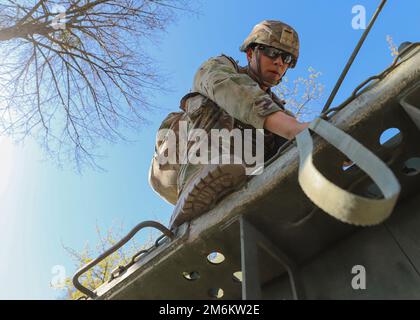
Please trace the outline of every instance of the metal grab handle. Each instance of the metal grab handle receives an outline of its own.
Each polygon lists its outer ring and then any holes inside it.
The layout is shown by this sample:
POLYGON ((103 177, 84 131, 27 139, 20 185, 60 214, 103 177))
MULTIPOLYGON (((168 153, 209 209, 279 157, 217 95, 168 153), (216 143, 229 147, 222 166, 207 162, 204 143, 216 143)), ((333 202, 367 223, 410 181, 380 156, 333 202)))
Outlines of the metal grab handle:
POLYGON ((395 205, 400 192, 400 185, 394 174, 383 161, 349 135, 327 122, 318 118, 311 122, 309 128, 315 132, 344 154, 372 178, 384 195, 384 199, 371 199, 353 194, 339 187, 324 177, 315 167, 312 160, 313 146, 313 140, 307 128, 296 136, 300 159, 299 168, 299 182, 304 192, 317 206, 330 215, 343 222, 355 225, 364 226, 379 224, 385 220, 391 213, 395 205))
POLYGON ((352 54, 347 63, 340 76, 329 97, 325 105, 322 110, 322 114, 323 113, 327 112, 331 104, 343 82, 347 74, 357 55, 364 42, 380 13, 388 0, 382 0, 379 6, 375 12, 369 24, 364 32, 352 54))
POLYGON ((140 223, 129 232, 126 236, 113 246, 98 257, 89 263, 78 270, 73 277, 72 281, 75 288, 86 295, 91 298, 97 297, 96 293, 85 287, 79 282, 79 277, 93 267, 110 255, 120 248, 125 244, 140 230, 146 227, 153 227, 161 231, 165 235, 173 241, 174 235, 171 231, 161 224, 157 222, 153 221, 145 221, 140 223))

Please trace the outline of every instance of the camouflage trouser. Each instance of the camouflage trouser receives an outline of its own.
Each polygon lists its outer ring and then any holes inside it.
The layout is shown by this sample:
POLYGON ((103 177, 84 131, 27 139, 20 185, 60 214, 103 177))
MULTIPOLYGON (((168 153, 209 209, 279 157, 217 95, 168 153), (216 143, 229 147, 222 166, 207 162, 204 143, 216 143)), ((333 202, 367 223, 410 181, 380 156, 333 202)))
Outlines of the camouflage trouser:
MULTIPOLYGON (((253 139, 255 139, 255 129, 252 126, 243 124, 236 120, 225 111, 217 106, 210 100, 201 95, 189 99, 186 104, 186 112, 188 116, 188 133, 193 129, 203 129, 207 134, 209 143, 211 139, 210 134, 211 129, 226 129, 230 131, 233 129, 241 129, 242 135, 241 143, 246 144, 242 129, 254 129, 254 134, 253 139)), ((178 176, 178 197, 187 182, 207 164, 197 164, 187 163, 181 164, 178 176)), ((277 152, 278 147, 286 141, 284 139, 267 132, 264 135, 263 146, 264 158, 267 159, 277 152)), ((231 149, 226 152, 233 156, 233 139, 230 144, 231 149)), ((205 158, 209 161, 212 157, 210 148, 208 148, 208 153, 205 158)), ((187 151, 190 151, 192 143, 188 143, 187 151)), ((255 140, 252 143, 254 152, 255 150, 255 140)), ((221 148, 218 154, 222 154, 221 148)), ((246 163, 242 160, 242 164, 246 163)))
MULTIPOLYGON (((201 95, 199 95, 189 99, 186 103, 185 109, 188 116, 188 133, 190 133, 192 129, 203 129, 209 137, 210 129, 233 129, 234 119, 216 105, 210 100, 201 95)), ((185 164, 181 164, 178 176, 178 196, 182 191, 186 182, 196 173, 207 164, 193 164, 189 162, 185 164)), ((210 161, 211 157, 210 150, 209 148, 206 158, 210 161)), ((192 142, 188 143, 187 154, 191 149, 192 142)))

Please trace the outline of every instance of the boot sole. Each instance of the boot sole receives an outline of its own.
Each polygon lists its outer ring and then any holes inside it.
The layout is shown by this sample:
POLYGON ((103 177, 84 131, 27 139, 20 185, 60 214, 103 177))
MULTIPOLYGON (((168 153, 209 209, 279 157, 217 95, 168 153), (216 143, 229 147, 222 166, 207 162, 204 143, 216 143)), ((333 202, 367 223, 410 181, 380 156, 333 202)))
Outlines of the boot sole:
POLYGON ((189 185, 181 194, 173 213, 170 224, 171 228, 178 226, 187 221, 189 221, 214 208, 219 201, 224 197, 242 187, 246 181, 245 169, 244 166, 236 164, 227 164, 223 165, 210 165, 191 178, 195 181, 189 185))

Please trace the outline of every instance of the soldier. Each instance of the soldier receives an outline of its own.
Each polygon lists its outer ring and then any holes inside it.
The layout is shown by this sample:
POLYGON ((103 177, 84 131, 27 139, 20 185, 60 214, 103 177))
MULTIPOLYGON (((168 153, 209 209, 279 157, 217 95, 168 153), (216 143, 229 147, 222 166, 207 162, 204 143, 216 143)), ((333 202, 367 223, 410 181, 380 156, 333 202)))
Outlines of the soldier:
MULTIPOLYGON (((284 22, 268 20, 257 24, 239 49, 247 55, 248 67, 241 67, 230 57, 223 55, 210 59, 201 65, 194 78, 192 93, 183 98, 181 105, 188 116, 188 129, 200 128, 208 132, 212 129, 231 129, 238 128, 242 130, 247 128, 264 129, 264 156, 266 160, 275 153, 282 144, 291 139, 307 127, 309 123, 299 123, 284 107, 284 103, 269 88, 278 85, 288 68, 295 68, 299 54, 299 40, 296 31, 284 22)), ((181 165, 178 177, 178 199, 170 223, 171 227, 175 227, 198 216, 212 208, 221 198, 242 186, 246 181, 245 166, 241 164, 187 164, 181 165)))

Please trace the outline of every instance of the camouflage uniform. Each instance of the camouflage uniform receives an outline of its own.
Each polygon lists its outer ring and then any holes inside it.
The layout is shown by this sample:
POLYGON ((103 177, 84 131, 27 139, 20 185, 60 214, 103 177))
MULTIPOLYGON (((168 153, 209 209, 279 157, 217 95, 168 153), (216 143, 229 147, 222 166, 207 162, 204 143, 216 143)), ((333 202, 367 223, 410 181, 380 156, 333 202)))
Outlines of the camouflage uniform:
MULTIPOLYGON (((226 129, 230 130, 234 128, 245 129, 263 129, 265 119, 268 115, 280 111, 293 115, 284 109, 283 103, 271 90, 263 91, 257 83, 248 72, 248 68, 241 67, 230 57, 222 55, 211 59, 201 65, 194 78, 193 90, 197 95, 189 95, 181 101, 181 105, 188 115, 189 120, 188 129, 203 129, 208 132, 212 129, 226 129)), ((273 155, 281 144, 283 144, 286 140, 265 130, 264 138, 265 160, 273 155)), ((178 182, 178 193, 182 192, 184 184, 202 165, 185 164, 181 166, 178 182)))
MULTIPOLYGON (((263 78, 260 66, 259 47, 254 50, 256 57, 256 70, 239 66, 232 58, 224 55, 210 59, 201 65, 194 78, 192 92, 181 101, 181 105, 188 119, 188 130, 195 129, 204 129, 208 136, 211 129, 226 129, 231 130, 235 128, 243 129, 263 129, 266 117, 276 112, 284 112, 290 114, 283 107, 283 102, 269 90, 265 91, 260 87, 271 87, 279 83, 268 83, 263 78)), ((244 165, 232 164, 203 164, 195 165, 189 163, 180 165, 177 182, 178 188, 178 198, 175 209, 170 222, 171 227, 179 225, 194 218, 208 210, 225 195, 235 190, 243 184, 246 180, 244 165)), ((239 49, 244 52, 252 45, 268 46, 277 49, 280 54, 285 53, 291 55, 293 59, 289 66, 293 68, 296 64, 299 53, 299 40, 296 31, 288 25, 278 21, 263 21, 255 27, 239 49)), ((286 140, 265 130, 264 133, 264 159, 271 157, 286 140)))

